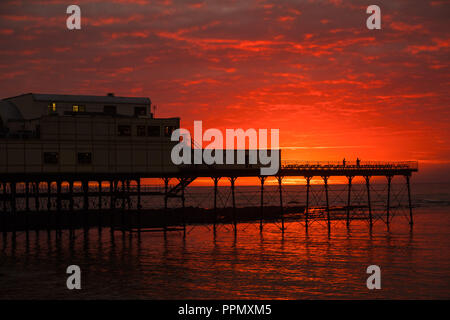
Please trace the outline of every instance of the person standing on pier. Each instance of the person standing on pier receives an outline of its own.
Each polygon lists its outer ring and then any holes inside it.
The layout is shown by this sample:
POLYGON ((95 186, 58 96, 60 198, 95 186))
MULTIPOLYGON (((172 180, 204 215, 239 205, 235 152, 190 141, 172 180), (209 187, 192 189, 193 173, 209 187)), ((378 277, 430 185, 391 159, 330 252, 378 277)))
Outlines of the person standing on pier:
POLYGON ((343 167, 347 166, 346 165, 346 160, 347 159, 343 158, 343 167))
POLYGON ((358 157, 356 160, 356 166, 359 167, 360 167, 360 160, 358 157))

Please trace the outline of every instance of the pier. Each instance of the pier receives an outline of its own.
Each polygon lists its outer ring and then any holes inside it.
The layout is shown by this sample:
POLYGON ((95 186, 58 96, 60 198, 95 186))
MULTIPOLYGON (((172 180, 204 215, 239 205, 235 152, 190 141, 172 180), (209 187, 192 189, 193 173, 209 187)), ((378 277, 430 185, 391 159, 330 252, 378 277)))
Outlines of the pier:
MULTIPOLYGON (((205 154, 202 144, 190 139, 191 145, 172 137, 180 127, 180 118, 156 118, 151 111, 151 100, 147 97, 116 97, 113 92, 103 96, 28 93, 0 100, 0 231, 5 239, 9 233, 15 239, 17 233, 46 230, 49 235, 53 230, 60 237, 62 230, 69 230, 70 235, 80 228, 86 232, 95 227, 101 233, 107 227, 113 237, 116 232, 133 234, 150 231, 182 231, 186 236, 186 225, 212 225, 214 230, 223 225, 231 225, 235 232, 239 223, 257 222, 262 233, 265 223, 276 223, 284 233, 286 221, 294 221, 304 224, 305 228, 316 222, 324 223, 330 232, 332 222, 343 221, 349 226, 353 220, 360 219, 367 221, 369 227, 381 219, 388 226, 398 208, 406 208, 408 223, 413 226, 413 211, 410 182, 413 173, 419 170, 417 162, 373 162, 369 161, 335 162, 281 161, 282 150, 262 150, 278 164, 272 175, 263 175, 267 165, 255 157, 255 148, 247 150, 231 147, 226 151, 238 163, 228 164, 198 158, 193 164, 173 161, 172 152, 179 145, 183 145, 183 156, 205 154), (189 190, 194 181, 205 178, 211 182, 212 194, 208 195, 210 205, 190 205, 189 190), (245 178, 254 178, 257 185, 258 195, 252 195, 252 203, 239 205, 239 183, 245 178), (401 176, 407 197, 405 203, 400 204, 392 189, 392 180, 401 176), (283 182, 293 178, 301 182, 302 193, 289 201, 288 186, 283 182), (335 195, 331 181, 337 177, 346 182, 346 188, 335 195), (227 202, 219 207, 221 185, 225 180, 227 184, 227 202), (375 191, 373 181, 380 177, 385 181, 384 191, 375 191), (145 186, 146 179, 160 179, 160 187, 145 186), (270 194, 268 185, 275 182, 276 196, 267 203, 270 194), (386 195, 380 212, 377 197, 381 192, 386 195), (148 206, 149 199, 159 199, 160 207, 148 206), (363 178, 363 195, 355 182, 363 178)), ((246 133, 242 130, 240 145, 245 145, 246 133)))
POLYGON ((348 227, 353 219, 365 219, 371 228, 375 219, 372 206, 372 178, 382 177, 386 184, 386 199, 383 222, 388 226, 392 218, 391 211, 391 183, 394 177, 402 177, 406 188, 408 221, 413 226, 413 212, 410 181, 412 174, 418 171, 418 162, 364 162, 358 163, 322 162, 284 161, 277 175, 270 178, 276 178, 279 202, 278 206, 264 206, 266 183, 269 176, 260 176, 260 169, 249 167, 242 169, 197 165, 180 167, 179 172, 163 174, 116 174, 97 174, 93 173, 63 174, 0 174, 0 230, 5 238, 9 232, 14 240, 18 231, 23 231, 27 234, 33 230, 56 231, 57 235, 64 229, 69 230, 72 235, 76 229, 88 230, 95 227, 101 232, 105 228, 109 228, 110 232, 137 233, 152 231, 166 232, 176 230, 186 233, 186 226, 190 224, 213 224, 214 231, 219 224, 230 224, 236 232, 238 223, 245 221, 258 221, 262 233, 265 223, 279 223, 281 231, 285 231, 285 222, 294 220, 303 223, 306 229, 315 220, 323 220, 330 231, 333 221, 344 220, 348 227), (185 189, 198 178, 211 178, 213 189, 213 208, 187 208, 185 189), (236 184, 244 177, 259 177, 259 206, 244 209, 236 206, 236 184), (304 180, 305 199, 293 209, 284 202, 285 193, 283 179, 297 177, 304 180), (332 177, 341 177, 347 180, 345 192, 346 204, 337 211, 330 197, 330 185, 328 180, 332 177), (353 216, 352 211, 362 207, 353 205, 352 200, 355 178, 362 178, 365 184, 366 203, 363 207, 364 215, 353 216), (226 208, 217 208, 218 185, 221 180, 228 180, 231 196, 231 205, 226 208), (314 187, 320 188, 324 195, 320 205, 312 203, 313 190, 311 182, 313 178, 320 178, 322 183, 314 187), (162 209, 143 208, 143 198, 159 197, 165 205, 162 209), (161 179, 162 186, 149 188, 142 185, 142 179, 155 178, 161 179), (179 209, 168 208, 168 201, 173 198, 178 199, 179 209), (293 218, 289 211, 295 211, 299 213, 293 218), (218 217, 220 212, 222 216, 222 222, 218 217), (323 214, 317 215, 318 208, 323 214))

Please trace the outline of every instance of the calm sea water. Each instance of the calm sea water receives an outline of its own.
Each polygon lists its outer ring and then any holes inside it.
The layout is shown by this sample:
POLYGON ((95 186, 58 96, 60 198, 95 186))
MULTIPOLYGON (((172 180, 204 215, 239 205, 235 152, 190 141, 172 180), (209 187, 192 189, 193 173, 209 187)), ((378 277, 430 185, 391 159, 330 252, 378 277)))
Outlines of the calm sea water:
POLYGON ((0 239, 0 299, 239 299, 243 298, 266 299, 336 299, 346 298, 369 299, 450 299, 450 184, 417 184, 413 187, 415 224, 411 231, 406 217, 399 213, 395 216, 388 231, 384 223, 377 221, 371 233, 366 221, 353 221, 349 230, 343 222, 333 222, 330 235, 323 222, 314 222, 307 232, 302 224, 295 222, 287 223, 284 235, 277 224, 267 222, 261 235, 258 223, 239 224, 236 237, 230 226, 219 226, 215 237, 210 226, 188 227, 186 238, 181 232, 168 232, 166 237, 161 233, 143 233, 140 240, 117 232, 113 242, 107 229, 100 238, 96 230, 91 230, 87 237, 79 230, 74 241, 69 240, 68 233, 64 232, 61 240, 56 240, 53 232, 49 239, 46 232, 40 232, 38 237, 32 231, 27 247, 24 234, 20 232, 15 246, 0 239), (80 265, 82 272, 82 290, 67 290, 66 285, 66 267, 73 264, 80 265), (368 290, 366 286, 366 267, 373 264, 380 266, 382 274, 382 290, 368 290))

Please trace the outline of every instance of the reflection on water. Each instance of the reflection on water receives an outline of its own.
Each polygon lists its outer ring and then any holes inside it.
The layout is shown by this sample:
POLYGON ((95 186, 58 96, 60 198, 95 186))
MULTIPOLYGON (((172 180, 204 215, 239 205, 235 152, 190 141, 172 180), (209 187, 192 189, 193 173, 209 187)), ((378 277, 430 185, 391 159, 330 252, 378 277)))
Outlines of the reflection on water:
POLYGON ((49 239, 46 232, 30 232, 28 246, 24 233, 20 233, 14 245, 9 237, 6 242, 0 239, 0 299, 178 299, 233 299, 246 298, 269 299, 338 298, 435 298, 450 299, 450 285, 450 225, 448 208, 416 209, 414 229, 412 233, 404 217, 395 217, 388 233, 384 224, 378 222, 370 233, 367 223, 363 221, 354 221, 348 231, 344 222, 333 222, 330 235, 325 224, 315 222, 306 233, 304 226, 298 223, 288 223, 284 236, 277 225, 268 223, 261 235, 258 223, 239 225, 236 237, 230 226, 220 226, 215 236, 210 226, 189 227, 185 239, 182 232, 169 232, 166 237, 161 233, 143 233, 140 240, 117 232, 113 241, 107 228, 100 237, 96 229, 86 235, 80 230, 71 242, 67 232, 63 232, 61 240, 57 240, 53 231, 49 239), (382 290, 369 291, 366 287, 366 267, 372 264, 380 265, 382 273, 382 290), (80 265, 82 272, 82 290, 66 290, 66 267, 72 264, 80 265))

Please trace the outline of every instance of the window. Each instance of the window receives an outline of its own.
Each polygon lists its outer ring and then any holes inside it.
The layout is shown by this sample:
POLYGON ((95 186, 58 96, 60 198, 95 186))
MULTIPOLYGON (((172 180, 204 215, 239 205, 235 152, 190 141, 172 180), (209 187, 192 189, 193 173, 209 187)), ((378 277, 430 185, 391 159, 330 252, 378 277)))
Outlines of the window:
POLYGON ((160 126, 148 126, 148 136, 153 137, 160 137, 160 126))
POLYGON ((119 125, 118 128, 118 135, 121 136, 131 136, 131 126, 129 125, 119 125))
POLYGON ((58 152, 44 152, 44 164, 58 164, 59 156, 58 152))
POLYGON ((57 112, 56 111, 56 103, 50 103, 48 106, 48 112, 51 113, 57 112))
POLYGON ((75 112, 86 112, 86 107, 83 105, 73 105, 72 111, 75 112))
POLYGON ((79 152, 78 155, 78 164, 91 164, 92 162, 92 156, 91 152, 79 152))
POLYGON ((146 114, 146 107, 136 107, 134 108, 135 114, 135 116, 145 116, 146 114))
POLYGON ((146 136, 146 127, 144 126, 137 126, 137 136, 146 136))
POLYGON ((176 126, 165 126, 164 129, 164 136, 169 137, 171 137, 173 131, 176 130, 176 126))
POLYGON ((107 105, 105 106, 104 107, 104 113, 109 114, 117 114, 117 107, 112 105, 107 105))

